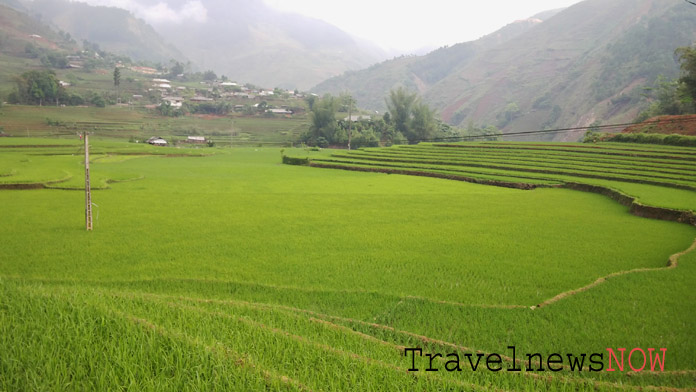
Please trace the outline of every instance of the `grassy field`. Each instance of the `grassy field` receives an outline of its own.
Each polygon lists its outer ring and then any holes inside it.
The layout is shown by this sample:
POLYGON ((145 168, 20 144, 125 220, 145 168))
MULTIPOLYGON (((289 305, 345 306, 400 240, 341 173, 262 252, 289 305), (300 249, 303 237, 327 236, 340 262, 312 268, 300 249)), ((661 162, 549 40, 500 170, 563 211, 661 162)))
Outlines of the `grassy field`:
POLYGON ((661 146, 602 144, 604 145, 535 143, 465 143, 461 144, 436 144, 367 149, 319 154, 311 157, 306 154, 295 154, 300 157, 307 156, 313 165, 352 170, 369 170, 419 175, 434 173, 441 176, 455 176, 468 181, 500 181, 513 184, 533 186, 561 186, 567 183, 580 183, 608 188, 636 198, 638 202, 652 206, 683 210, 696 211, 696 151, 690 148, 661 146))
MULTIPOLYGON (((654 389, 689 390, 696 388, 696 293, 696 251, 668 260, 693 245, 696 229, 690 225, 638 217, 606 196, 562 188, 512 189, 441 179, 282 165, 279 148, 193 149, 158 148, 94 138, 91 171, 100 189, 93 192, 95 231, 85 232, 79 139, 0 138, 0 185, 38 184, 49 189, 0 190, 3 222, 0 237, 0 390, 557 390, 561 391, 654 389), (667 348, 664 372, 578 372, 565 368, 559 372, 526 371, 526 353, 573 355, 603 353, 603 367, 608 366, 607 348, 667 348), (444 372, 448 358, 434 360, 439 372, 409 372, 412 363, 403 348, 418 347, 430 353, 459 353, 463 372, 444 372), (473 372, 465 355, 500 353, 503 369, 515 366, 508 346, 515 346, 522 372, 492 372, 483 365, 473 372)), ((432 145, 350 153, 285 149, 284 153, 318 162, 337 161, 370 167, 411 166, 418 170, 481 172, 480 178, 509 178, 547 185, 576 179, 609 185, 648 204, 694 209, 693 191, 625 181, 638 179, 692 186, 691 161, 692 150, 647 147, 626 153, 627 146, 616 146, 588 162, 567 147, 490 144, 494 147, 514 147, 513 154, 548 168, 554 160, 563 162, 562 174, 534 173, 527 164, 504 157, 506 169, 476 167, 458 151, 435 151, 432 145), (591 170, 610 172, 613 179, 576 177, 591 170)), ((428 359, 416 357, 415 364, 422 370, 428 367, 428 359)), ((491 157, 506 149, 484 151, 491 157)))
POLYGON ((303 115, 291 118, 277 117, 214 116, 197 116, 191 115, 177 118, 163 117, 141 108, 133 109, 126 107, 109 106, 105 108, 89 107, 44 107, 13 105, 8 105, 0 109, 0 125, 9 136, 26 137, 76 138, 78 132, 88 131, 94 136, 118 140, 133 138, 142 141, 154 136, 162 136, 170 140, 184 140, 187 136, 202 135, 220 145, 245 145, 272 144, 279 145, 296 141, 301 133, 308 129, 307 120, 303 115))

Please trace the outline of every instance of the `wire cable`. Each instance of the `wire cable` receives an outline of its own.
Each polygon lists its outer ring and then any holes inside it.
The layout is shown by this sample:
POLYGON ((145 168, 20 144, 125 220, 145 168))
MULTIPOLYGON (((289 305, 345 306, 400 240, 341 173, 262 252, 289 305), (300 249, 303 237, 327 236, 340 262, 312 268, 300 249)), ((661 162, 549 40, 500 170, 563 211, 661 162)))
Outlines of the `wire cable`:
POLYGON ((625 128, 636 125, 649 125, 666 123, 671 124, 678 124, 696 122, 696 117, 689 117, 687 118, 679 118, 667 121, 661 120, 657 120, 641 122, 622 123, 593 126, 576 127, 542 130, 522 131, 497 134, 481 135, 468 135, 422 139, 416 139, 415 142, 432 142, 452 140, 469 140, 496 137, 521 136, 535 135, 557 133, 566 133, 582 131, 587 131, 591 129, 598 129, 603 130, 621 128, 625 128))

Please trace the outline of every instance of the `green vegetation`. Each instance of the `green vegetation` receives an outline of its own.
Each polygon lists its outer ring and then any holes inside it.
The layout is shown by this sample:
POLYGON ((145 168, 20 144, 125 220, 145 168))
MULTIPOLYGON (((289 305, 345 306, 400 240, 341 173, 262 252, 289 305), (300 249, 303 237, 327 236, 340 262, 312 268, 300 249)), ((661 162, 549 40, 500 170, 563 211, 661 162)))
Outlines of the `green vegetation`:
POLYGON ((426 103, 439 112, 443 120, 454 126, 464 127, 471 122, 482 125, 494 125, 506 132, 574 127, 597 120, 604 124, 618 124, 630 122, 653 101, 644 99, 645 87, 651 87, 661 74, 669 81, 679 76, 679 65, 674 56, 675 48, 694 44, 692 32, 696 29, 693 7, 682 0, 658 7, 652 0, 614 0, 598 3, 584 2, 551 15, 542 15, 543 25, 532 20, 516 22, 488 36, 475 41, 442 48, 423 56, 407 56, 384 62, 361 71, 347 73, 321 83, 313 91, 320 94, 335 93, 351 88, 361 106, 367 109, 385 111, 387 106, 381 98, 399 86, 419 92, 426 103))
POLYGON ((607 144, 589 146, 580 144, 498 143, 440 144, 436 143, 349 152, 337 152, 311 159, 310 165, 348 169, 453 178, 473 182, 480 182, 520 188, 578 183, 605 187, 630 196, 645 204, 687 210, 696 211, 696 152, 688 148, 635 145, 622 146, 607 144), (662 188, 665 195, 677 190, 685 190, 678 204, 663 204, 653 191, 654 186, 662 188), (641 190, 641 186, 648 186, 645 197, 641 190))
POLYGON ((387 102, 387 106, 396 134, 400 134, 406 137, 410 142, 414 142, 427 140, 434 135, 437 127, 437 123, 433 110, 426 104, 422 102, 417 94, 409 92, 403 88, 399 88, 390 92, 387 102))
POLYGON ((147 61, 154 64, 175 59, 181 60, 185 57, 175 48, 169 44, 149 25, 126 10, 113 7, 99 7, 81 3, 62 0, 39 0, 24 3, 30 15, 40 14, 43 22, 56 26, 81 41, 85 40, 92 44, 95 52, 104 51, 131 58, 137 61, 147 61))
POLYGON ((679 80, 682 85, 682 89, 685 99, 693 105, 696 100, 696 47, 683 47, 677 49, 676 53, 679 57, 681 65, 682 75, 679 80))
MULTIPOLYGON (((430 178, 332 170, 278 164, 278 149, 174 149, 93 138, 91 170, 95 184, 106 184, 94 192, 95 231, 83 231, 83 192, 56 189, 0 190, 4 224, 0 228, 0 390, 45 390, 60 385, 62 390, 144 389, 159 390, 541 390, 618 391, 635 388, 694 388, 694 353, 696 251, 677 258, 676 268, 665 268, 668 258, 692 245, 696 232, 692 226, 630 215, 627 208, 602 195, 548 187, 527 191, 430 178), (421 347, 427 352, 457 352, 461 356, 478 352, 509 354, 508 345, 516 345, 518 360, 526 353, 606 353, 606 347, 667 347, 665 373, 515 372, 407 372, 412 365, 403 347, 421 347), (556 295, 588 285, 609 275, 631 270, 580 293, 549 303, 556 295)), ((443 172, 468 167, 444 163, 475 161, 518 168, 488 170, 489 177, 531 176, 524 181, 548 184, 584 180, 572 175, 535 174, 525 168, 564 170, 684 184, 693 182, 693 149, 662 146, 486 143, 446 146, 424 145, 342 152, 285 149, 280 153, 315 163, 344 156, 367 165, 402 164, 421 166, 424 159, 443 172)), ((42 184, 48 187, 81 189, 80 142, 75 139, 0 138, 0 185, 42 184)), ((614 186, 647 204, 695 206, 693 191, 614 180, 587 180, 614 186)), ((429 365, 426 357, 415 359, 421 371, 429 365)), ((508 358, 502 358, 503 369, 513 365, 508 358)), ((433 362, 443 371, 447 359, 433 362)))
POLYGON ((54 72, 50 71, 29 71, 16 78, 16 88, 8 97, 9 102, 15 104, 33 104, 41 106, 45 102, 54 103, 58 106, 60 95, 65 96, 66 94, 59 84, 54 72))
MULTIPOLYGON (((76 3, 42 0, 34 2, 46 17, 73 26, 86 14, 94 16, 82 24, 91 36, 117 31, 118 40, 108 43, 83 41, 81 53, 71 33, 56 33, 34 20, 0 8, 0 85, 12 104, 0 107, 0 134, 0 162, 0 390, 241 390, 566 391, 691 390, 696 388, 696 293, 692 288, 696 275, 696 153, 688 137, 639 135, 622 138, 628 143, 564 144, 492 142, 444 144, 468 136, 489 141, 500 139, 498 127, 552 127, 593 111, 598 120, 627 114, 658 65, 670 64, 662 42, 637 49, 627 31, 642 39, 673 24, 683 31, 667 36, 672 46, 691 31, 692 20, 668 7, 662 11, 642 1, 595 18, 583 2, 569 16, 532 31, 533 21, 518 23, 478 42, 439 49, 425 58, 405 57, 371 68, 370 88, 385 90, 371 97, 389 110, 382 116, 359 111, 351 94, 306 98, 276 87, 255 98, 235 96, 257 87, 219 84, 215 72, 191 73, 192 65, 162 46, 159 37, 130 15, 76 3), (600 363, 608 365, 607 347, 667 348, 665 372, 550 372, 469 370, 466 355, 501 353, 501 368, 513 367, 511 344, 525 369, 525 354, 603 354, 600 363), (161 59, 153 66, 177 84, 172 91, 184 98, 164 102, 150 79, 129 68, 130 59, 102 51, 100 44, 109 51, 148 50, 161 59), (84 173, 82 132, 89 132, 95 231, 84 232, 84 173), (433 359, 440 372, 425 372, 429 359, 404 356, 405 347, 421 347, 427 353, 458 353, 463 372, 444 372, 448 358, 433 359), (464 131, 440 122, 427 103, 440 108, 451 123, 470 124, 464 131), (142 142, 159 135, 175 147, 153 147, 142 142), (299 139, 313 147, 300 149, 288 147, 299 139), (192 135, 206 137, 197 144, 183 143, 192 135), (320 149, 332 145, 358 149, 350 151, 320 149), (611 78, 611 83, 595 85, 599 75, 611 78), (445 142, 402 145, 427 139, 445 142), (528 30, 533 35, 506 44, 528 30), (578 96, 563 98, 559 93, 571 90, 578 96)), ((261 61, 283 68, 266 74, 287 82, 299 63, 269 60, 263 44, 252 51, 226 34, 215 36, 204 32, 186 31, 180 42, 200 41, 200 34, 230 43, 220 61, 255 68, 261 61)), ((657 81, 661 110, 694 103, 682 99, 691 84, 693 50, 680 50, 683 74, 678 82, 657 81)), ((230 26, 255 26, 260 22, 242 6, 230 26)), ((272 46, 278 58, 293 58, 294 50, 272 46)), ((278 26, 273 39, 290 48, 283 36, 287 25, 278 26)), ((321 72, 303 73, 298 84, 321 76, 321 72)), ((301 59, 319 68, 322 58, 312 55, 301 59)), ((331 75, 346 59, 334 59, 331 75)), ((365 60, 346 50, 356 64, 365 60)))
POLYGON ((301 136, 300 141, 310 146, 318 146, 324 148, 330 146, 346 146, 350 149, 354 148, 388 146, 402 144, 408 141, 412 143, 425 140, 445 140, 467 136, 496 135, 497 129, 485 128, 481 129, 470 126, 467 131, 456 129, 440 121, 433 110, 419 99, 419 95, 401 88, 391 91, 386 100, 390 110, 380 118, 373 119, 371 115, 362 115, 359 110, 352 112, 356 101, 349 95, 334 97, 328 94, 320 98, 311 96, 306 100, 310 109, 309 118, 311 124, 308 131, 301 136), (343 114, 348 115, 343 119, 339 119, 343 114))
POLYGON ((675 55, 677 55, 681 64, 682 76, 677 79, 668 79, 662 76, 658 77, 653 88, 647 89, 648 93, 648 98, 653 101, 650 106, 639 115, 637 121, 641 122, 653 117, 661 115, 678 115, 696 113, 696 48, 692 47, 681 47, 676 50, 675 55))
POLYGON ((585 138, 585 142, 595 142, 600 141, 628 143, 654 144, 663 145, 696 147, 696 137, 692 136, 673 134, 669 135, 653 133, 630 133, 610 134, 588 133, 585 138))
POLYGON ((286 145, 295 142, 309 126, 304 116, 284 117, 247 116, 242 113, 237 113, 227 116, 206 116, 190 115, 178 117, 162 117, 153 110, 136 109, 122 106, 92 107, 63 107, 8 105, 1 108, 0 123, 7 135, 25 137, 60 137, 75 140, 78 132, 88 131, 96 136, 112 139, 143 141, 155 136, 161 136, 170 139, 184 139, 188 136, 203 136, 221 146, 238 145, 249 145, 256 146, 260 144, 286 145))

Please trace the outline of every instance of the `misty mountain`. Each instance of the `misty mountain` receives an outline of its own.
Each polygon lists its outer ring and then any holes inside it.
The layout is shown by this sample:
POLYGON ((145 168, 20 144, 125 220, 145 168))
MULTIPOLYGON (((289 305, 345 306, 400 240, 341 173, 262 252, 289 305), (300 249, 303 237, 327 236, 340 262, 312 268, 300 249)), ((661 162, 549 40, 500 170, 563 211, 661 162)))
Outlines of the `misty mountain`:
MULTIPOLYGON (((49 25, 69 33, 78 41, 85 40, 99 44, 100 48, 113 53, 129 56, 135 60, 141 60, 166 63, 171 59, 185 60, 185 56, 177 49, 160 36, 153 28, 142 20, 135 17, 128 11, 114 7, 94 6, 79 2, 73 2, 65 0, 35 0, 23 1, 21 5, 28 14, 49 25)), ((5 3, 17 7, 17 0, 1 0, 5 3)))
POLYGON ((314 87, 311 91, 322 94, 327 93, 337 94, 341 92, 350 91, 357 100, 360 106, 368 109, 382 111, 386 109, 384 98, 391 89, 402 86, 414 91, 424 94, 435 84, 476 59, 481 54, 526 32, 542 22, 541 17, 550 17, 561 10, 547 12, 528 19, 516 21, 496 31, 477 40, 439 48, 423 56, 401 56, 370 67, 364 70, 353 72, 346 72, 344 75, 327 80, 314 87))
MULTIPOLYGON (((64 54, 73 53, 78 50, 78 45, 64 34, 60 34, 41 22, 14 8, 0 4, 0 100, 15 86, 15 77, 31 69, 42 66, 42 55, 46 53, 60 53, 64 54)), ((20 8, 22 4, 14 4, 20 8)))
POLYGON ((211 69, 234 80, 258 84, 263 86, 307 89, 321 81, 349 70, 361 69, 386 58, 382 51, 375 46, 356 39, 332 25, 318 20, 298 15, 280 12, 268 7, 260 0, 201 0, 207 12, 206 21, 186 21, 184 25, 174 22, 156 23, 155 28, 186 55, 193 63, 204 69, 211 69))
MULTIPOLYGON (((642 106, 644 88, 652 85, 659 74, 675 78, 679 71, 673 52, 679 46, 691 45, 696 37, 696 8, 682 1, 648 0, 587 0, 555 14, 536 16, 545 22, 520 28, 517 33, 495 40, 496 33, 477 41, 440 49, 425 56, 392 60, 359 72, 349 73, 322 83, 313 90, 317 93, 350 91, 358 98, 359 104, 377 110, 384 110, 384 98, 391 87, 402 86, 419 91, 428 103, 439 110, 443 119, 451 124, 465 126, 469 123, 495 125, 506 131, 521 131, 561 127, 586 126, 596 121, 604 123, 625 122, 633 120, 642 106)), ((515 23, 503 29, 517 28, 515 23)))

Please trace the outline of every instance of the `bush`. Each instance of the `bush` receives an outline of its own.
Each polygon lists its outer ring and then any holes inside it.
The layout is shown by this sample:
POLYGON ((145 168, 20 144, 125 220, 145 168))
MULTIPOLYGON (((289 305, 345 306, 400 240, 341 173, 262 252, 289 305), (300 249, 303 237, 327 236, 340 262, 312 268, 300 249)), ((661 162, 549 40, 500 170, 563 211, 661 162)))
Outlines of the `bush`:
POLYGON ((103 108, 106 106, 106 102, 105 100, 102 96, 98 95, 94 95, 90 101, 92 104, 98 107, 103 108))
POLYGON ((309 158, 296 158, 290 157, 283 155, 282 160, 282 164, 295 165, 304 166, 309 165, 309 158))
POLYGON ((651 133, 638 133, 626 134, 620 133, 622 134, 608 135, 602 135, 599 139, 611 142, 633 143, 646 144, 654 144, 680 146, 696 147, 696 137, 676 134, 667 135, 651 133))
POLYGON ((67 104, 71 106, 75 106, 84 105, 85 101, 84 100, 80 95, 76 94, 70 94, 67 100, 67 104))
POLYGON ((395 145, 402 145, 407 143, 407 140, 404 135, 400 132, 396 132, 392 140, 392 144, 395 145))
POLYGON ((585 135, 584 140, 583 138, 583 143, 596 143, 600 141, 601 134, 593 131, 588 131, 585 135))
POLYGON ((372 130, 368 130, 356 134, 352 139, 351 144, 351 148, 374 147, 378 147, 380 142, 372 130))

